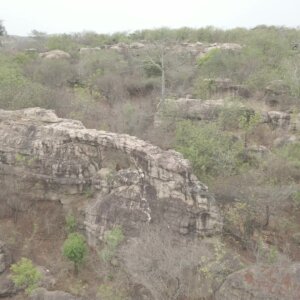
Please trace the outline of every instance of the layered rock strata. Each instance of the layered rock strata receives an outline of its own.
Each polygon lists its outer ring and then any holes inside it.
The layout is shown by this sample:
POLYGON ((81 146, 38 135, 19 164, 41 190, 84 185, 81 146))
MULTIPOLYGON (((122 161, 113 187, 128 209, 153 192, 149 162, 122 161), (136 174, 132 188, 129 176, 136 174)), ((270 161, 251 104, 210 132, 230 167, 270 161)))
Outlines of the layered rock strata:
POLYGON ((208 189, 192 173, 190 163, 174 150, 165 151, 149 143, 132 136, 88 129, 78 121, 58 118, 53 111, 37 108, 16 111, 0 111, 0 185, 5 194, 0 195, 0 206, 7 206, 11 209, 26 211, 33 200, 47 200, 58 201, 67 209, 76 209, 82 212, 83 223, 91 246, 102 238, 105 231, 118 224, 122 226, 126 232, 134 234, 138 231, 140 222, 162 223, 180 234, 210 235, 219 232, 223 224, 213 197, 208 193, 208 189))

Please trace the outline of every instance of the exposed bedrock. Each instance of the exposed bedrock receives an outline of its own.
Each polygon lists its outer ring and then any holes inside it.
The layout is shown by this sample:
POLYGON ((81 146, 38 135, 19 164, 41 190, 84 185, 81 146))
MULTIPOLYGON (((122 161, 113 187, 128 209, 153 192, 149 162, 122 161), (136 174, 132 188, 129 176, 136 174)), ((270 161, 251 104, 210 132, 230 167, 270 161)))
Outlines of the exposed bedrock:
POLYGON ((90 245, 94 244, 102 237, 104 232, 117 224, 121 225, 128 234, 134 234, 139 228, 140 222, 151 222, 164 224, 176 232, 187 235, 211 235, 221 231, 222 221, 213 197, 208 193, 208 189, 192 173, 190 163, 174 150, 164 151, 158 147, 132 136, 101 131, 86 128, 78 121, 58 118, 53 111, 36 108, 14 111, 0 110, 0 181, 1 187, 0 204, 3 212, 17 210, 26 211, 32 201, 41 200, 60 201, 65 209, 76 209, 81 212, 82 219, 90 245))

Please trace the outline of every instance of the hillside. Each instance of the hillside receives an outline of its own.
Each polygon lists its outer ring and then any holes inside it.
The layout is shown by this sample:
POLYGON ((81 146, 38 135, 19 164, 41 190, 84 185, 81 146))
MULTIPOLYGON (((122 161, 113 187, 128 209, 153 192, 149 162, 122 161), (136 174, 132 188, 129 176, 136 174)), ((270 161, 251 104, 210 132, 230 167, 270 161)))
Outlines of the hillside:
POLYGON ((211 27, 199 29, 184 28, 173 30, 165 28, 107 35, 89 32, 74 34, 48 35, 35 31, 31 37, 0 36, 0 224, 0 299, 97 299, 102 300, 145 299, 150 300, 225 299, 299 299, 300 291, 300 68, 300 30, 291 28, 259 26, 252 29, 219 30, 211 27))

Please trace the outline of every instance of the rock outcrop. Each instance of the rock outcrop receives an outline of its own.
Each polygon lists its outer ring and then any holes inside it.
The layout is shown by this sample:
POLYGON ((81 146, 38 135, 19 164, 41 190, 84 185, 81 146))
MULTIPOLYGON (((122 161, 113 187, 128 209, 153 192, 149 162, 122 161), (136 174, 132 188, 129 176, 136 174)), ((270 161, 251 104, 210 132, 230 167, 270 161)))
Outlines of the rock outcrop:
POLYGON ((119 134, 85 128, 79 121, 58 118, 53 111, 37 108, 15 111, 0 111, 0 180, 1 190, 6 192, 0 195, 0 206, 7 205, 12 209, 26 209, 26 203, 35 200, 45 200, 58 201, 67 209, 79 210, 90 244, 94 246, 103 236, 104 232, 117 224, 121 225, 128 234, 135 234, 139 229, 140 222, 162 223, 176 232, 189 235, 210 235, 221 231, 222 222, 216 205, 206 186, 200 182, 192 173, 190 164, 178 153, 172 150, 166 151, 139 139, 125 134, 119 134))
POLYGON ((269 124, 274 128, 276 128, 289 129, 291 124, 291 115, 288 113, 280 111, 267 111, 269 112, 264 112, 262 115, 262 121, 269 124))
POLYGON ((52 50, 47 52, 41 53, 38 55, 42 58, 49 59, 69 59, 71 57, 70 54, 64 51, 60 50, 56 49, 58 50, 52 50))
POLYGON ((231 79, 227 78, 206 78, 208 79, 204 79, 204 81, 209 88, 211 92, 213 92, 219 94, 224 95, 228 94, 238 96, 245 98, 249 98, 251 95, 250 89, 245 85, 238 84, 234 83, 231 79))
POLYGON ((11 262, 11 256, 5 244, 0 239, 0 275, 3 272, 10 266, 11 262))
POLYGON ((279 300, 283 299, 292 300, 298 300, 300 293, 300 264, 298 263, 281 266, 258 265, 247 268, 229 275, 217 293, 216 300, 241 300, 239 299, 248 300, 279 300))

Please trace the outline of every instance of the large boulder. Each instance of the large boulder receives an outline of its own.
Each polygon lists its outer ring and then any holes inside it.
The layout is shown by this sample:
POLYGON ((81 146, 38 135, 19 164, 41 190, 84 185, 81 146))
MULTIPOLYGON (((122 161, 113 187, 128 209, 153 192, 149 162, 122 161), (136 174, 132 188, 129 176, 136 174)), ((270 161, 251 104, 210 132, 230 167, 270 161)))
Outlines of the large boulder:
POLYGON ((219 290, 216 295, 216 300, 279 300, 285 299, 288 300, 298 300, 300 295, 300 264, 298 263, 280 266, 274 265, 275 266, 265 265, 255 265, 229 275, 219 290))
POLYGON ((280 111, 269 111, 263 113, 262 120, 264 123, 268 123, 274 128, 289 129, 291 121, 291 115, 288 113, 280 111))
POLYGON ((206 187, 193 175, 190 163, 177 152, 172 150, 166 151, 132 136, 90 129, 86 129, 79 121, 58 118, 53 111, 37 108, 15 111, 0 111, 0 187, 3 192, 0 196, 0 207, 13 203, 9 208, 26 210, 26 203, 38 200, 56 201, 62 204, 66 210, 79 210, 90 245, 95 245, 103 236, 105 231, 116 225, 121 225, 126 233, 133 235, 137 234, 142 223, 164 224, 172 229, 174 233, 199 236, 212 235, 221 231, 222 221, 214 199, 206 187))
POLYGON ((47 52, 41 53, 38 55, 42 58, 47 59, 69 59, 71 57, 70 54, 64 51, 60 50, 56 49, 58 50, 52 50, 47 52))

